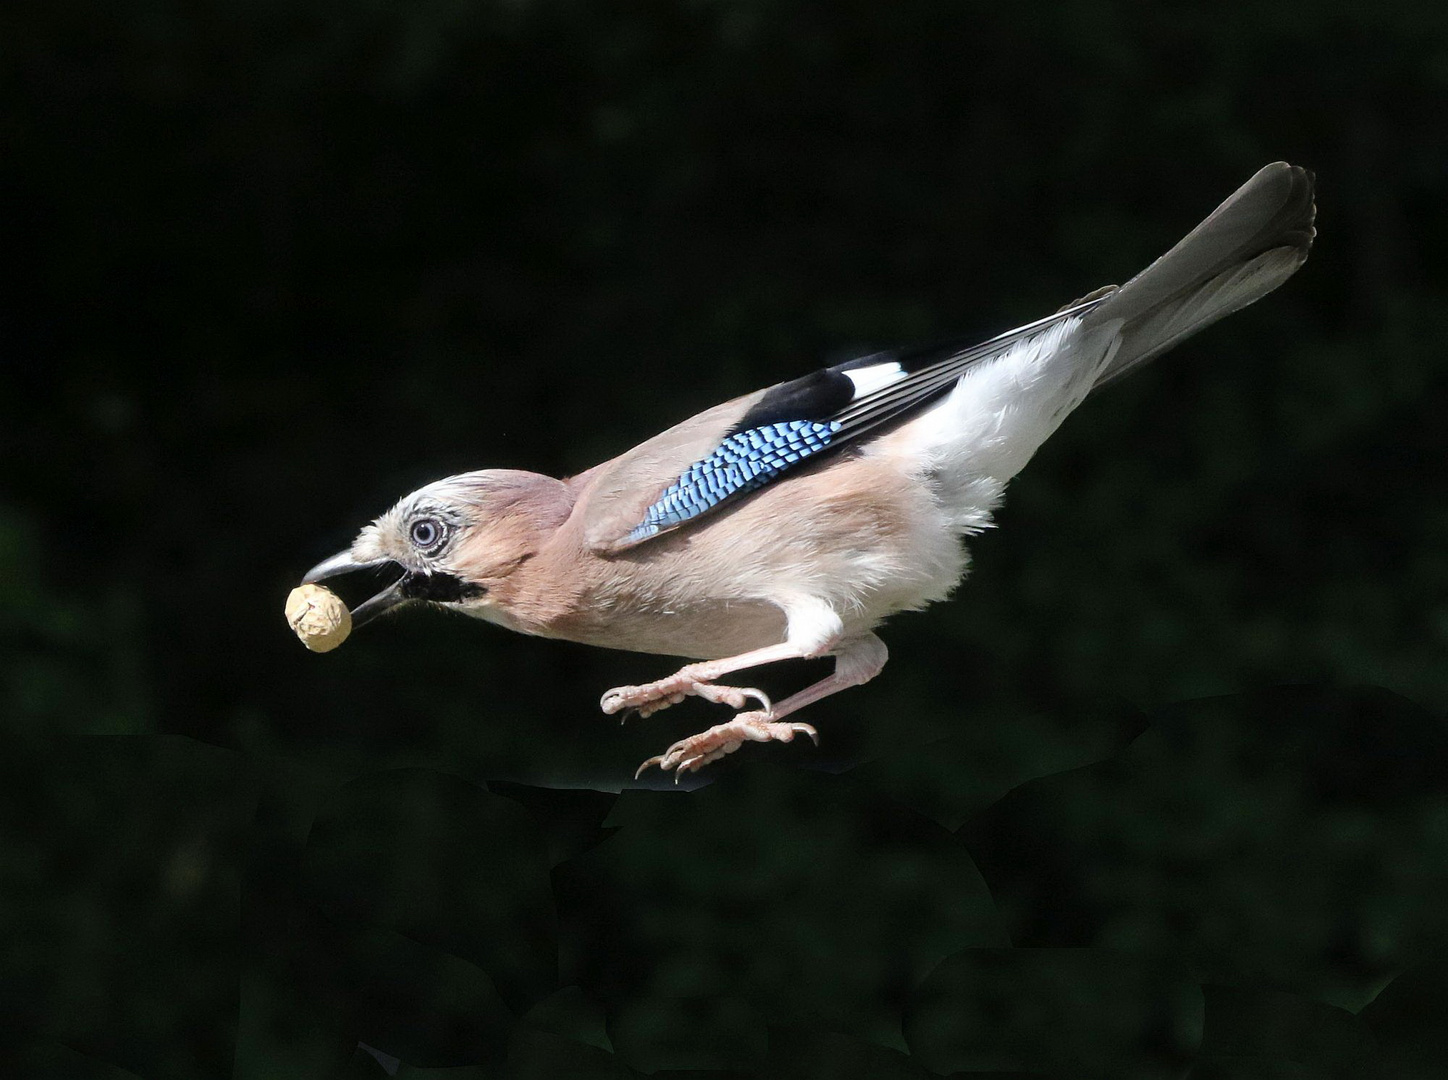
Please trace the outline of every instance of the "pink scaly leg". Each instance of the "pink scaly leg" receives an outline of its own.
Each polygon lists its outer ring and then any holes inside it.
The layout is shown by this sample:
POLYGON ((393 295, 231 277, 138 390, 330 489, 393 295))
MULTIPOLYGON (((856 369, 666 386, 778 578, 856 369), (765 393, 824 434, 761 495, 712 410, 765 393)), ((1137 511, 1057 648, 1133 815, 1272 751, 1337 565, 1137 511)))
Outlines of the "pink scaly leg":
POLYGON ((886 645, 873 633, 841 642, 834 651, 837 666, 832 674, 770 708, 738 715, 729 721, 674 743, 664 754, 648 759, 639 768, 636 777, 655 764, 663 771, 674 770, 676 783, 681 773, 696 771, 705 765, 735 751, 746 741, 792 741, 796 734, 806 734, 818 745, 818 732, 810 724, 781 722, 783 718, 814 702, 850 687, 870 681, 883 669, 888 657, 886 645))

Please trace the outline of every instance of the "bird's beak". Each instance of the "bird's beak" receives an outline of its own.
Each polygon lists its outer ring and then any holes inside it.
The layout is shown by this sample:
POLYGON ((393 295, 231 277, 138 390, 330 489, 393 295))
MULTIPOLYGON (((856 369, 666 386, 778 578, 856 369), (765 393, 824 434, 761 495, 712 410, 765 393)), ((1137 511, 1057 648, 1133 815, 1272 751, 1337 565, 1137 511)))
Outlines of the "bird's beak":
MULTIPOLYGON (((304 575, 301 583, 309 584, 349 573, 393 567, 401 569, 395 561, 385 558, 367 561, 357 561, 350 551, 344 551, 319 563, 304 575)), ((352 626, 356 628, 410 599, 403 591, 404 576, 355 608, 351 610, 352 626)))

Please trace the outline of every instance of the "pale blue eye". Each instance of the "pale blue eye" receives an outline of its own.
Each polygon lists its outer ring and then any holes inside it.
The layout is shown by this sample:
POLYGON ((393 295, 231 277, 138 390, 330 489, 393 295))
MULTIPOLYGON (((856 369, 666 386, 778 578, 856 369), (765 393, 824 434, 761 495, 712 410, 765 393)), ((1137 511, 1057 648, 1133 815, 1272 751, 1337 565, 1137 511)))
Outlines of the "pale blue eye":
POLYGON ((428 551, 438 545, 443 536, 443 528, 440 522, 432 518, 421 518, 413 523, 410 530, 411 542, 418 548, 424 551, 428 551))

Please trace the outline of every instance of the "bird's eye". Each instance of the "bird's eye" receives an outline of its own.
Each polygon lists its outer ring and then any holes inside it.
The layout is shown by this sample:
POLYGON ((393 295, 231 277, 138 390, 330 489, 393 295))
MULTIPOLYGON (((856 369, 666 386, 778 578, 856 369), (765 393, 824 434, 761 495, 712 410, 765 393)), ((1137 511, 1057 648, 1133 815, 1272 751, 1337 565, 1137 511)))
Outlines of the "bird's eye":
POLYGON ((437 546, 443 536, 443 528, 440 522, 432 518, 420 518, 411 525, 410 533, 412 544, 425 552, 437 546))

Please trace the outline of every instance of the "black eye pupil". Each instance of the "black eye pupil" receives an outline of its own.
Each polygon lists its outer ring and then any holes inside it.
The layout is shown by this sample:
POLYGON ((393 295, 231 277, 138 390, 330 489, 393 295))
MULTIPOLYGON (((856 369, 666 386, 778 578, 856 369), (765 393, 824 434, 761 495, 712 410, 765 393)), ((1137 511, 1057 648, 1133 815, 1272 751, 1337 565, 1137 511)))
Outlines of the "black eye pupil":
POLYGON ((424 548, 431 547, 438 540, 440 533, 439 526, 432 520, 422 520, 414 523, 411 530, 413 542, 417 545, 424 548))

